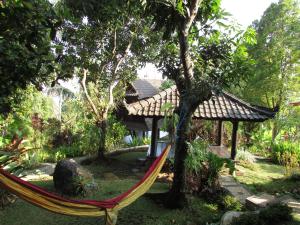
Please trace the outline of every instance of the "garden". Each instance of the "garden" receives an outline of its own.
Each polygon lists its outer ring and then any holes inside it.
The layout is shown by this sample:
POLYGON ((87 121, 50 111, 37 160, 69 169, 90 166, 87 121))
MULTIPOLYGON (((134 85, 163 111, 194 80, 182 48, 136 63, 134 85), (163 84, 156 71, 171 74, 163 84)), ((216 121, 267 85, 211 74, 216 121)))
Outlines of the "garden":
POLYGON ((300 81, 299 66, 300 6, 298 0, 281 0, 268 6, 260 18, 244 27, 233 21, 233 16, 224 9, 221 0, 129 1, 24 0, 0 1, 0 225, 30 224, 34 225, 99 224, 113 225, 118 224, 148 225, 152 224, 205 225, 300 225, 300 81), (152 78, 141 78, 139 70, 151 65, 161 74, 158 88, 152 78), (138 79, 145 80, 138 88, 134 82, 138 79), (147 92, 147 97, 140 97, 147 92))

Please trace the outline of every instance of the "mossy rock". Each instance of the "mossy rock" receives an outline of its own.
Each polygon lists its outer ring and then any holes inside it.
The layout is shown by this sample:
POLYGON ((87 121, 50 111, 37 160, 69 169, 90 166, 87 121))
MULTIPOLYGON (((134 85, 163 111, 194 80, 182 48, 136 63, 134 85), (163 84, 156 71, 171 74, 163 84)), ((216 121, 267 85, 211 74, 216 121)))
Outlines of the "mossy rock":
POLYGON ((92 174, 83 168, 72 159, 66 159, 58 162, 55 168, 54 174, 53 177, 54 185, 57 191, 62 193, 63 194, 74 196, 82 194, 84 194, 89 191, 88 189, 94 186, 94 182, 92 174))

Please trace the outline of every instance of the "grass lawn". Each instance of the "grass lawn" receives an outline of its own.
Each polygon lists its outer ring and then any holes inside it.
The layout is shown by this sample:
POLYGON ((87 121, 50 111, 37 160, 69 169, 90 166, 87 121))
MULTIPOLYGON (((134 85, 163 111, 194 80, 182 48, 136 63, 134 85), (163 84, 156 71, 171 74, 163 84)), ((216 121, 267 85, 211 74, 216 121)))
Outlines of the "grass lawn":
MULTIPOLYGON (((280 196, 281 195, 288 194, 299 200, 300 200, 300 179, 293 180, 285 176, 285 171, 283 166, 274 164, 264 160, 259 160, 252 166, 245 166, 237 165, 236 168, 243 173, 235 178, 240 182, 245 185, 248 189, 254 193, 264 192, 267 193, 280 196)), ((290 225, 300 225, 300 215, 295 214, 293 222, 287 223, 290 225)))
POLYGON ((255 193, 264 192, 277 195, 290 194, 294 197, 300 199, 300 179, 294 180, 286 177, 284 173, 284 167, 282 166, 273 164, 264 160, 260 160, 255 163, 253 167, 248 166, 244 167, 237 164, 237 169, 242 172, 242 176, 236 176, 236 178, 239 182, 243 184, 251 191, 255 193))
MULTIPOLYGON (((216 204, 210 204, 199 198, 189 196, 189 207, 182 210, 171 210, 165 209, 162 205, 158 205, 147 197, 142 197, 132 204, 119 212, 118 225, 164 225, 171 224, 183 225, 187 224, 192 225, 204 225, 208 222, 217 222, 224 213, 216 204)), ((89 194, 86 198, 99 200, 109 198, 117 195, 125 191, 141 178, 143 171, 137 173, 131 172, 135 162, 136 158, 144 155, 144 153, 129 153, 114 158, 111 162, 106 165, 93 164, 86 167, 94 174, 94 177, 99 186, 99 190, 94 192, 93 194, 89 194)), ((0 225, 73 225, 87 225, 104 224, 102 218, 88 218, 72 217, 54 214, 45 210, 33 206, 19 199, 17 202, 6 208, 0 211, 0 225)), ((168 190, 169 184, 156 182, 149 192, 163 192, 168 190)), ((53 186, 52 181, 44 181, 42 182, 35 182, 39 185, 51 190, 53 190, 53 186)))

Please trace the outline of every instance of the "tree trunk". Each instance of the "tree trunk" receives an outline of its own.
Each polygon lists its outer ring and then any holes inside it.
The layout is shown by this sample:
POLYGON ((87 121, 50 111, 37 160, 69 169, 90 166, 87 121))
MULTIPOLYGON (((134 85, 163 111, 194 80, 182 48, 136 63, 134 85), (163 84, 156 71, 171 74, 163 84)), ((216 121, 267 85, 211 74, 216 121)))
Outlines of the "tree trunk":
POLYGON ((105 142, 106 138, 107 130, 107 124, 106 120, 104 120, 98 123, 99 134, 101 136, 98 138, 100 138, 98 150, 98 159, 100 160, 104 160, 105 158, 105 154, 104 154, 106 150, 105 142))
POLYGON ((183 208, 186 201, 184 190, 185 178, 185 165, 184 165, 187 155, 188 145, 187 147, 188 128, 192 113, 193 110, 189 107, 189 103, 183 103, 180 112, 179 119, 176 131, 175 144, 175 150, 174 173, 174 177, 172 187, 169 193, 165 202, 165 206, 169 208, 183 208))
POLYGON ((276 121, 273 121, 272 132, 272 143, 274 143, 277 136, 279 132, 279 129, 276 121))

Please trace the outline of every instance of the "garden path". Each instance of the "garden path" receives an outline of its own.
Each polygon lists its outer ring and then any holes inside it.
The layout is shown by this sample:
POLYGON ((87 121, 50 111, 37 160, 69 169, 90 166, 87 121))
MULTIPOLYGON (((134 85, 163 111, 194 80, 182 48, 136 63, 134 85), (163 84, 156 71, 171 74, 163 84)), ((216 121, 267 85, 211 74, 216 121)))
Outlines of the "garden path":
POLYGON ((262 194, 255 195, 247 190, 244 186, 235 180, 232 176, 228 175, 224 175, 220 177, 221 186, 223 187, 227 190, 244 205, 248 202, 248 204, 250 200, 252 205, 253 204, 258 208, 263 207, 267 204, 270 204, 272 200, 272 202, 280 202, 286 204, 290 207, 292 208, 294 213, 299 215, 300 217, 300 201, 297 200, 288 195, 285 195, 277 198, 274 196, 266 194, 260 193, 262 194))

